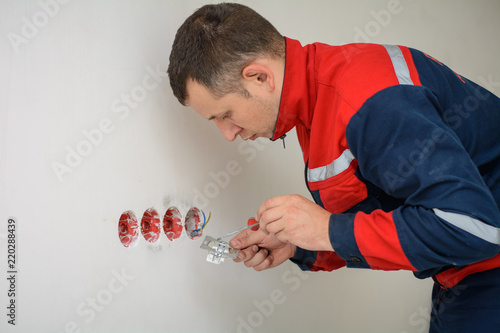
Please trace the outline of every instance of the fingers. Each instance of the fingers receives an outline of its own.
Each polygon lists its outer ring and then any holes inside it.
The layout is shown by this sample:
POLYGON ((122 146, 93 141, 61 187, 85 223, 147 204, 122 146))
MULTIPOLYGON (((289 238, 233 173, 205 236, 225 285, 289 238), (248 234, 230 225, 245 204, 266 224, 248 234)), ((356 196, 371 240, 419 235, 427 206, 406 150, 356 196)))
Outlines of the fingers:
POLYGON ((253 231, 249 229, 245 229, 245 230, 241 232, 232 239, 229 243, 231 247, 238 249, 243 249, 260 243, 266 238, 267 234, 261 230, 253 231))
POLYGON ((262 213, 260 220, 260 228, 265 229, 269 233, 276 234, 284 228, 283 210, 276 208, 272 208, 262 213))
POLYGON ((260 222, 261 222, 261 217, 263 213, 280 206, 285 202, 286 202, 286 196, 276 196, 278 197, 273 197, 268 199, 258 208, 256 216, 256 220, 260 222))
MULTIPOLYGON (((264 229, 269 233, 277 235, 287 227, 286 219, 286 215, 294 215, 297 209, 294 205, 303 197, 296 195, 287 195, 285 196, 281 196, 270 198, 263 203, 259 208, 257 212, 256 217, 260 224, 260 228, 264 229)), ((283 237, 279 237, 281 241, 283 237)))
POLYGON ((238 254, 237 258, 234 259, 235 262, 243 262, 252 259, 260 249, 257 245, 254 245, 247 248, 240 250, 240 252, 238 254))
POLYGON ((253 231, 246 229, 233 238, 230 242, 230 246, 237 249, 241 249, 236 259, 233 260, 236 262, 243 262, 248 267, 253 267, 262 263, 266 258, 269 253, 268 249, 259 248, 258 244, 262 242, 266 237, 267 235, 263 232, 259 230, 253 231))
POLYGON ((244 261, 245 266, 250 267, 254 267, 262 263, 267 257, 269 253, 270 252, 266 249, 259 248, 255 245, 251 247, 254 252, 255 250, 255 252, 254 256, 244 261))
POLYGON ((277 266, 273 264, 273 262, 274 260, 272 255, 268 255, 261 263, 253 267, 256 271, 261 271, 277 266))
POLYGON ((276 236, 280 241, 285 242, 286 242, 286 239, 284 239, 282 234, 279 233, 283 231, 284 231, 286 226, 285 220, 284 219, 280 219, 269 223, 265 226, 267 232, 276 236))
POLYGON ((248 248, 241 250, 239 254, 237 259, 233 260, 236 262, 244 262, 245 266, 253 268, 257 271, 260 271, 275 267, 281 264, 290 258, 293 257, 296 251, 296 246, 289 244, 284 244, 284 245, 274 249, 261 248, 256 245, 254 245, 248 248))
POLYGON ((271 252, 264 261, 257 265, 253 267, 255 270, 260 271, 267 269, 276 267, 295 255, 296 251, 296 246, 288 244, 280 248, 271 252))
POLYGON ((260 248, 256 245, 251 246, 251 247, 244 249, 239 252, 238 257, 233 261, 238 262, 244 262, 245 266, 249 267, 253 267, 255 268, 264 263, 268 257, 269 253, 269 250, 264 248, 260 248))

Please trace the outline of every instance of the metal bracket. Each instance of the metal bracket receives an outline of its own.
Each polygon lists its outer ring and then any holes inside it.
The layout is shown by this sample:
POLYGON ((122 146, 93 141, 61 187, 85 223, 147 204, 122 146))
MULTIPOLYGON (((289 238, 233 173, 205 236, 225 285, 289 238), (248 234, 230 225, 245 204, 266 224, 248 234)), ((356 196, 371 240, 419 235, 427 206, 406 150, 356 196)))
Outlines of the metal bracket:
POLYGON ((229 246, 227 242, 214 238, 210 236, 206 236, 201 245, 200 248, 210 251, 209 252, 206 260, 212 263, 219 264, 228 258, 235 259, 237 256, 240 250, 235 249, 229 246))

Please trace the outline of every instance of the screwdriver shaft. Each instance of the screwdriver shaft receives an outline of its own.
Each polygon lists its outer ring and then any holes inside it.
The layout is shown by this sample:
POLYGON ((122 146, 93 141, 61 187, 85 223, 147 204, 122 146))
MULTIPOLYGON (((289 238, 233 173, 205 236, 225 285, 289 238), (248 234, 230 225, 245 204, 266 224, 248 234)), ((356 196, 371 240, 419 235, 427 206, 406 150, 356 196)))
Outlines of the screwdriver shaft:
POLYGON ((229 233, 225 235, 218 238, 217 239, 218 241, 231 236, 237 234, 246 229, 249 228, 249 229, 255 226, 259 225, 259 223, 258 222, 253 224, 242 228, 229 233))

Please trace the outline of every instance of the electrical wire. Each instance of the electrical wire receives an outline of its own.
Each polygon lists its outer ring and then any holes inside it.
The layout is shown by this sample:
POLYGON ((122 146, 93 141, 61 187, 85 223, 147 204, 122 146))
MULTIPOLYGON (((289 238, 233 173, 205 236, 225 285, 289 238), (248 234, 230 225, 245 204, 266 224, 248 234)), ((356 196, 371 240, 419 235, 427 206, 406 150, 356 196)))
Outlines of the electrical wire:
POLYGON ((209 212, 209 216, 207 220, 205 214, 202 210, 202 212, 204 220, 202 227, 197 229, 193 230, 193 232, 198 232, 203 230, 210 220, 211 218, 211 212, 209 212))

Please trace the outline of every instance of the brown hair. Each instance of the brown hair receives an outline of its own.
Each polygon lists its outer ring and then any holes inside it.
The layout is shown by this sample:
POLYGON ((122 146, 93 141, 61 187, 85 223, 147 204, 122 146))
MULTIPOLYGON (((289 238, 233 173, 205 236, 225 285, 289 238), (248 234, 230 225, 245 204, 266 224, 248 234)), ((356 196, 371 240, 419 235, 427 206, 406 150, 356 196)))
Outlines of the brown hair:
POLYGON ((187 97, 186 86, 187 79, 193 79, 207 87, 218 98, 233 92, 244 94, 246 93, 241 84, 242 76, 242 70, 255 59, 262 56, 269 56, 273 58, 284 58, 285 52, 285 42, 283 37, 270 22, 249 7, 240 4, 230 3, 222 3, 213 5, 205 5, 194 12, 182 25, 177 32, 172 47, 168 72, 171 86, 174 94, 181 104, 185 105, 187 97))

